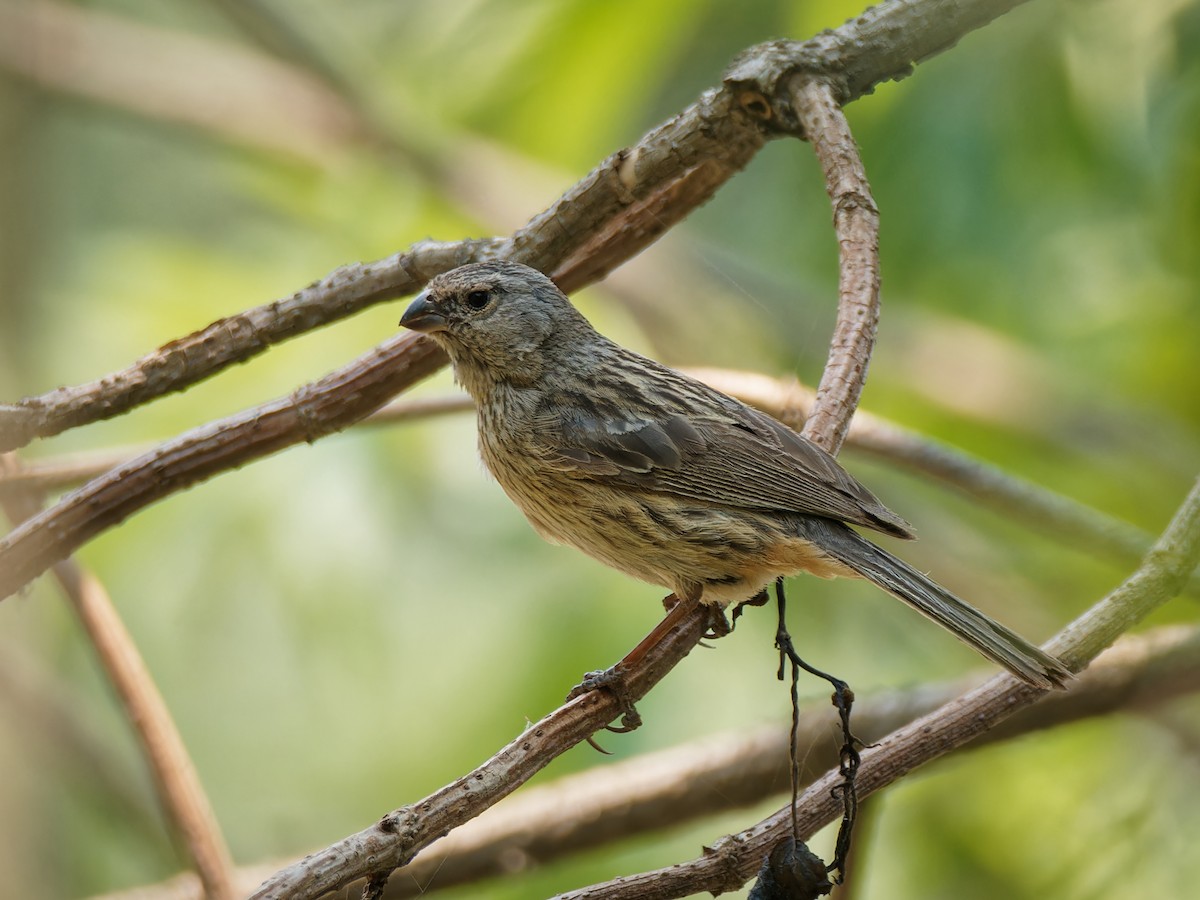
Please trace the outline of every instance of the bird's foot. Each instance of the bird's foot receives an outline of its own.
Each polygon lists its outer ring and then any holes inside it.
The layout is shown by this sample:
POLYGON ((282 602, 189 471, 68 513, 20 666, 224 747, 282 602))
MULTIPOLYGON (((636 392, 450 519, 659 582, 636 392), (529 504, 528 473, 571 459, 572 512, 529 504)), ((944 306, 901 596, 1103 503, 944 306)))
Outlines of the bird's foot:
POLYGON ((642 720, 631 698, 626 678, 626 674, 619 662, 610 668, 586 673, 580 684, 571 689, 567 696, 568 702, 587 693, 602 689, 607 690, 616 698, 621 715, 620 725, 607 725, 606 729, 615 733, 627 733, 637 729, 642 724, 642 720))
POLYGON ((769 601, 769 596, 765 587, 753 596, 736 604, 733 609, 732 620, 729 624, 729 630, 732 631, 736 626, 737 621, 744 611, 746 606, 759 607, 766 605, 769 601))
POLYGON ((726 636, 732 632, 733 627, 723 608, 719 606, 714 605, 709 607, 710 621, 707 629, 701 638, 705 640, 715 640, 726 636))

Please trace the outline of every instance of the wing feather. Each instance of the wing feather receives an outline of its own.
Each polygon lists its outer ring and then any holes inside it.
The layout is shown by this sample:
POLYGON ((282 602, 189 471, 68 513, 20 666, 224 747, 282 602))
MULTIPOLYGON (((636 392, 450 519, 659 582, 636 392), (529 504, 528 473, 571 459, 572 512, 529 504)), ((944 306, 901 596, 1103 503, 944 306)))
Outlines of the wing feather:
POLYGON ((620 401, 598 402, 596 394, 553 397, 543 404, 534 435, 543 444, 545 457, 575 477, 596 479, 640 491, 662 493, 727 507, 812 515, 856 524, 901 537, 912 538, 912 528, 844 470, 833 457, 776 420, 680 374, 667 370, 685 388, 691 403, 682 401, 665 411, 660 390, 652 403, 631 388, 622 391, 620 401))

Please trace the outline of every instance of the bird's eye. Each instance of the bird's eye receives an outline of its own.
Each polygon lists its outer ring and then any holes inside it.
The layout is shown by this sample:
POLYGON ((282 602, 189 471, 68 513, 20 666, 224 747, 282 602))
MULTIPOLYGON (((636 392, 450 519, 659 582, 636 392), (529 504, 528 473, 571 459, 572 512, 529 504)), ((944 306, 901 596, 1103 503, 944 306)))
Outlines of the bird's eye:
POLYGON ((481 310, 487 306, 491 300, 491 295, 489 291, 485 290, 474 290, 467 293, 465 300, 468 307, 474 310, 481 310))

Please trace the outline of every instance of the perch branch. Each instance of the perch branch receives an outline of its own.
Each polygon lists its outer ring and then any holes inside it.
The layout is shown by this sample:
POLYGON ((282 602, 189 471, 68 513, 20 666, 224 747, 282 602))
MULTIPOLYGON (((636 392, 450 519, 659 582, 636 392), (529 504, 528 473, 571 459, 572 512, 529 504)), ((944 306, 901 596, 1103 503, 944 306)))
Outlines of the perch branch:
MULTIPOLYGON (((253 895, 256 900, 314 898, 354 881, 407 864, 419 850, 507 796, 559 755, 614 720, 621 712, 620 703, 610 691, 592 691, 575 699, 534 724, 484 764, 421 801, 386 814, 376 825, 349 837, 278 872, 253 895)), ((681 622, 624 673, 630 701, 637 702, 694 647, 708 626, 708 618, 694 616, 681 622)))

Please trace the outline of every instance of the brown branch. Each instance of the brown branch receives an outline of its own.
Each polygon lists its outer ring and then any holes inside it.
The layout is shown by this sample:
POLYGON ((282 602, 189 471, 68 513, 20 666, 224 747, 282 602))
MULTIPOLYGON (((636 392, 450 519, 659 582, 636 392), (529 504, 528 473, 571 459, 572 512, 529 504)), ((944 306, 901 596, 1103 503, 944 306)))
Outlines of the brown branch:
MULTIPOLYGON (((352 881, 407 864, 418 851, 509 795, 548 763, 613 720, 622 712, 616 697, 608 691, 590 691, 540 720, 482 765, 423 800, 389 813, 378 823, 282 870, 261 886, 253 897, 304 900, 344 886, 352 881)), ((708 625, 708 616, 694 616, 679 623, 622 674, 631 702, 639 700, 697 644, 708 625)))
MULTIPOLYGON (((600 233, 616 228, 623 249, 598 268, 604 272, 657 237, 653 215, 629 218, 629 210, 683 179, 697 182, 677 190, 701 203, 716 188, 715 178, 743 167, 764 142, 766 124, 784 133, 797 131, 786 82, 796 72, 819 72, 834 87, 842 105, 872 90, 881 81, 906 77, 914 64, 951 46, 966 33, 990 21, 1022 0, 893 0, 870 9, 839 28, 803 42, 775 42, 751 48, 734 61, 719 89, 710 90, 682 113, 647 134, 636 146, 612 156, 507 241, 486 240, 439 244, 423 243, 376 263, 348 265, 292 296, 217 322, 148 354, 129 368, 86 384, 57 390, 0 407, 0 451, 18 448, 33 439, 124 413, 138 405, 196 383, 235 363, 250 359, 273 344, 344 317, 375 303, 409 294, 435 274, 461 264, 499 255, 551 272, 568 264, 600 233)), ((681 208, 669 221, 681 219, 687 202, 681 197, 681 208)), ((568 292, 581 284, 559 282, 568 292)))
POLYGON ((344 428, 383 405, 391 396, 438 370, 445 358, 432 342, 410 333, 398 336, 345 367, 279 400, 190 431, 99 477, 44 512, 25 521, 0 541, 0 598, 9 596, 58 560, 63 559, 95 535, 156 500, 303 440, 311 442, 344 428))
MULTIPOLYGON (((158 798, 171 825, 180 838, 194 866, 206 896, 215 900, 234 900, 232 860, 217 821, 194 766, 167 707, 133 641, 100 581, 72 560, 57 563, 52 571, 88 636, 108 680, 115 691, 152 774, 158 798)), ((9 518, 18 522, 38 507, 28 495, 23 499, 11 497, 2 503, 9 518)), ((10 454, 0 455, 0 468, 11 468, 15 463, 10 454)))
MULTIPOLYGON (((418 896, 543 865, 579 851, 677 826, 692 820, 755 804, 784 792, 788 728, 769 727, 717 735, 562 778, 511 797, 427 848, 390 880, 385 896, 389 900, 418 896)), ((1200 690, 1200 627, 1170 626, 1122 639, 1082 675, 1070 693, 1056 693, 971 742, 970 749, 1088 718, 1117 712, 1149 710, 1200 690)), ((855 707, 855 728, 866 741, 873 741, 958 696, 968 685, 958 682, 861 697, 855 707)), ((829 730, 827 702, 809 707, 802 716, 799 745, 806 748, 802 777, 806 784, 836 762, 838 746, 829 730)), ((184 875, 163 884, 103 896, 103 900, 201 900, 201 888, 195 877, 184 875)), ((238 871, 237 888, 246 895, 268 874, 260 865, 238 871)))
POLYGON ((83 385, 63 388, 10 405, 0 404, 0 451, 21 446, 34 438, 50 436, 70 428, 123 414, 138 405, 193 385, 233 363, 244 362, 278 342, 355 313, 379 301, 414 291, 437 273, 490 255, 500 242, 490 239, 452 243, 421 242, 408 251, 373 263, 344 265, 320 280, 288 297, 216 322, 184 338, 169 343, 142 358, 130 368, 83 385))
POLYGON ((792 100, 800 123, 820 162, 833 208, 833 223, 839 246, 839 297, 837 322, 812 411, 803 428, 804 435, 835 455, 840 450, 862 392, 876 336, 879 313, 879 214, 873 199, 859 152, 846 120, 827 82, 796 78, 791 87, 792 100))
MULTIPOLYGON (((1045 647, 1075 671, 1080 671, 1123 632, 1178 592, 1200 559, 1200 484, 1199 480, 1140 568, 1121 586, 1061 632, 1045 647)), ((914 769, 974 739, 1040 699, 1044 692, 1023 684, 1005 673, 899 730, 864 752, 856 783, 860 797, 866 797, 914 769)), ((700 858, 664 869, 623 878, 562 895, 563 900, 667 900, 705 891, 720 892, 738 889, 755 874, 766 852, 791 831, 793 816, 787 807, 751 827, 716 841, 700 858)), ((841 814, 841 803, 833 791, 843 777, 835 769, 813 783, 801 796, 795 810, 802 840, 841 814)))

